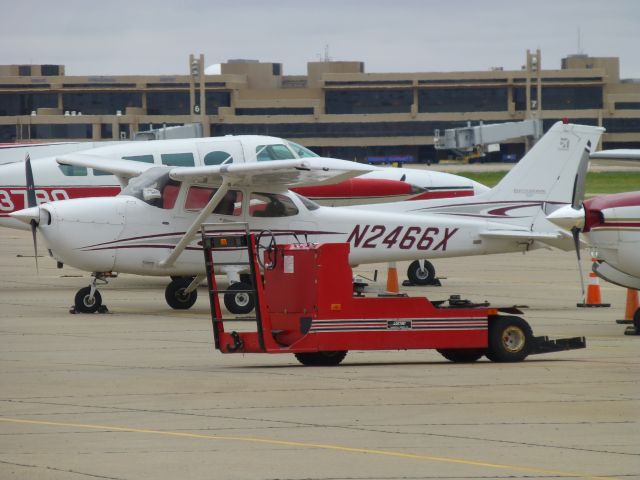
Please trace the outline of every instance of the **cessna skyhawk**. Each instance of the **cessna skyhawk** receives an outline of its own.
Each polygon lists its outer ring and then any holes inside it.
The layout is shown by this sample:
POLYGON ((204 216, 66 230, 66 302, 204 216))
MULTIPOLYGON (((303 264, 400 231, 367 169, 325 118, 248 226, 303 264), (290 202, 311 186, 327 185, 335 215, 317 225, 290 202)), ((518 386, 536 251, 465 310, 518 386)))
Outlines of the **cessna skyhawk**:
MULTIPOLYGON (((362 173, 372 167, 332 159, 314 158, 194 167, 163 167, 122 159, 107 160, 91 155, 75 154, 57 159, 63 165, 109 171, 127 185, 117 197, 55 201, 12 213, 12 217, 31 224, 42 236, 52 255, 59 261, 93 273, 90 286, 78 291, 75 301, 77 311, 96 311, 102 300, 96 289, 96 281, 105 279, 115 272, 178 277, 193 277, 193 281, 173 280, 165 292, 168 303, 175 308, 189 308, 195 302, 196 290, 204 275, 203 255, 195 237, 203 223, 229 223, 229 230, 241 228, 236 222, 247 222, 252 231, 269 230, 283 242, 291 243, 302 238, 311 242, 349 242, 351 247, 349 260, 352 265, 371 263, 524 251, 548 245, 569 250, 573 248, 572 236, 549 222, 545 216, 571 201, 571 193, 580 163, 588 161, 589 145, 597 144, 603 128, 566 124, 558 122, 492 190, 474 197, 411 201, 348 207, 323 207, 287 189, 296 186, 340 181, 362 173)), ((225 251, 216 260, 217 265, 222 265, 231 281, 240 279, 240 271, 233 271, 241 253, 225 251)), ((239 307, 237 297, 229 293, 225 299, 234 307, 239 307)), ((231 287, 242 291, 248 288, 236 281, 231 287)))

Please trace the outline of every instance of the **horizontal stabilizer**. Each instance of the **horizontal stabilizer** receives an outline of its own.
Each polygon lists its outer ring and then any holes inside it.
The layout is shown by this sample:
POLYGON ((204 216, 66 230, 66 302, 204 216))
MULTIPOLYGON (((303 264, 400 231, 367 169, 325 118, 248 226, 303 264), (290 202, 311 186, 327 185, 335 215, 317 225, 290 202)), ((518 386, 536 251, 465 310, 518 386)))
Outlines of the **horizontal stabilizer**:
POLYGON ((558 230, 553 232, 539 232, 523 230, 488 230, 480 233, 480 237, 520 241, 538 241, 566 251, 571 251, 574 247, 572 236, 566 232, 558 230))

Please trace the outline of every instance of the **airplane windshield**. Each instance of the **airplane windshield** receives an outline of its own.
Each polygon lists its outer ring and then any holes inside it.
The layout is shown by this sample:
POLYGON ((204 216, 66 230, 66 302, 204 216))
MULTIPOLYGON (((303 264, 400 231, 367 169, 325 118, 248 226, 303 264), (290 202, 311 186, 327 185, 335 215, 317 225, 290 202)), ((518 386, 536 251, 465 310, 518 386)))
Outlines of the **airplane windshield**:
POLYGON ((288 146, 294 151, 299 158, 303 158, 318 157, 318 155, 312 151, 303 146, 291 141, 287 141, 288 146))

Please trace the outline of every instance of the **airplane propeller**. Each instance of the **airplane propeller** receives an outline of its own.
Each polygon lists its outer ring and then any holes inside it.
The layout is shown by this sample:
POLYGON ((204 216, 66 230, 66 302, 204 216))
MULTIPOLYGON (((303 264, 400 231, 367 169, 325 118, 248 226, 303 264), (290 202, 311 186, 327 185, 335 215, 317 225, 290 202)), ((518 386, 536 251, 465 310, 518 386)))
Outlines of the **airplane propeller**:
MULTIPOLYGON (((25 157, 25 171, 27 195, 27 207, 30 209, 36 207, 38 207, 36 198, 35 187, 29 154, 27 153, 25 157)), ((31 218, 30 222, 34 248, 34 254, 37 272, 39 273, 37 243, 37 230, 38 222, 35 218, 31 218)), ((39 218, 39 211, 38 216, 39 218)))
POLYGON ((580 233, 584 227, 585 221, 585 211, 583 202, 585 191, 585 187, 591 149, 591 142, 588 141, 584 150, 582 156, 574 182, 571 205, 564 206, 547 216, 548 220, 562 228, 565 228, 571 231, 574 243, 577 259, 581 285, 582 295, 584 298, 585 292, 585 288, 584 275, 581 262, 580 245, 580 233))

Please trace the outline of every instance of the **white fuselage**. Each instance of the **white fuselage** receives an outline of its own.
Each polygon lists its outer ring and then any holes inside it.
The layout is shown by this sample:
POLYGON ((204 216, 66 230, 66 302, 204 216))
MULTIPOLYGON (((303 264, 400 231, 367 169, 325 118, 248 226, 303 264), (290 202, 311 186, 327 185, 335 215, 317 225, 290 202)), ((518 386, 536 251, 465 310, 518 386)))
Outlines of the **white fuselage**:
MULTIPOLYGON (((285 194, 298 212, 286 217, 260 217, 252 211, 252 198, 255 193, 248 189, 240 189, 243 200, 232 215, 211 214, 206 223, 229 223, 229 229, 244 230, 244 226, 230 223, 247 222, 256 234, 264 230, 273 232, 279 243, 310 242, 349 242, 351 250, 349 260, 354 264, 511 252, 530 247, 513 239, 488 239, 480 236, 481 231, 504 228, 502 224, 489 219, 461 218, 450 215, 429 215, 408 212, 433 201, 400 202, 394 211, 379 211, 354 207, 323 207, 315 206, 292 192, 285 194)), ((57 261, 88 271, 130 273, 148 275, 194 275, 205 272, 199 235, 180 256, 173 266, 166 268, 160 265, 192 224, 198 211, 185 208, 186 188, 182 187, 171 209, 160 208, 137 198, 125 195, 109 198, 92 198, 63 201, 40 206, 48 215, 42 215, 38 231, 57 261)), ((239 261, 241 253, 225 251, 215 260, 219 266, 239 261)), ((532 210, 539 210, 539 205, 531 205, 532 210)))
MULTIPOLYGON (((130 142, 116 143, 84 151, 92 155, 109 159, 129 159, 157 165, 199 166, 221 163, 249 163, 275 160, 281 158, 307 158, 313 162, 312 153, 293 143, 276 137, 248 135, 204 138, 130 142)), ((114 175, 104 174, 91 168, 63 167, 58 164, 55 157, 32 159, 32 167, 38 204, 59 200, 90 197, 117 195, 120 191, 120 184, 114 175)), ((372 167, 372 171, 358 178, 397 180, 425 189, 427 193, 420 198, 438 198, 462 195, 473 195, 487 191, 488 187, 466 178, 441 172, 408 168, 372 167)), ((25 229, 29 226, 10 217, 10 213, 26 208, 25 170, 23 162, 0 166, 0 226, 25 229)), ((336 206, 402 200, 410 195, 399 195, 393 198, 374 194, 363 196, 342 196, 312 197, 324 205, 336 206)))

